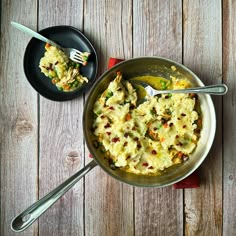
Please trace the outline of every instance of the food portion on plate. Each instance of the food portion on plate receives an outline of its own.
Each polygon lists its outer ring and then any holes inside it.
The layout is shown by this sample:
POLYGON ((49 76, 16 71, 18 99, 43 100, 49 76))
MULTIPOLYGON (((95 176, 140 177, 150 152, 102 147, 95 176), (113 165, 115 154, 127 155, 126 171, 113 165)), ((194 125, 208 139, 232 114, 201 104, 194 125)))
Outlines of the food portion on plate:
MULTIPOLYGON (((198 96, 195 94, 165 94, 147 98, 146 101, 137 106, 139 98, 136 90, 129 81, 122 79, 122 75, 119 71, 116 77, 109 85, 106 89, 97 99, 94 105, 93 110, 95 116, 93 122, 93 132, 97 138, 94 142, 94 146, 101 149, 111 162, 112 168, 118 168, 131 173, 143 175, 155 175, 159 174, 168 167, 181 163, 187 160, 196 147, 202 126, 202 116, 198 96)), ((191 88, 191 84, 187 79, 171 77, 166 85, 166 79, 160 80, 160 76, 158 80, 164 89, 168 88, 177 89, 191 88)))
MULTIPOLYGON (((50 78, 52 83, 55 84, 59 91, 70 92, 75 90, 82 86, 84 83, 88 83, 88 78, 80 74, 80 64, 76 63, 72 61, 59 49, 47 43, 45 46, 46 51, 44 55, 41 59, 39 65, 40 68, 42 73, 46 76, 50 78)), ((87 57, 85 52, 84 57, 86 62, 88 55, 87 57)))

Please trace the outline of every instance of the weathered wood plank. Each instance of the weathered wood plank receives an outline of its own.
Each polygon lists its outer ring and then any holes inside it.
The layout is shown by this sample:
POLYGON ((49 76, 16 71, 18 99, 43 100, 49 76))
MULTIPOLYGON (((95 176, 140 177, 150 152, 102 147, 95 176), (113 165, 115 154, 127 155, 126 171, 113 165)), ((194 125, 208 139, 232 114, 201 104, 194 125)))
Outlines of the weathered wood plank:
MULTIPOLYGON (((182 59, 182 1, 141 1, 133 0, 134 7, 133 26, 133 46, 134 50, 133 55, 134 57, 141 56, 163 56, 177 61, 181 63, 182 59)), ((135 188, 135 235, 183 235, 183 190, 175 190, 170 187, 159 189, 155 189, 135 188)))
MULTIPOLYGON (((19 22, 35 29, 37 24, 37 0, 32 1, 24 0, 20 5, 18 1, 7 1, 3 0, 1 3, 1 27, 0 50, 1 48, 0 63, 1 67, 0 72, 0 158, 1 187, 0 206, 0 235, 6 236, 15 235, 10 229, 10 223, 13 217, 17 215, 36 200, 38 196, 37 171, 38 156, 37 147, 38 128, 37 127, 37 95, 25 78, 23 70, 23 57, 26 46, 30 38, 10 25, 11 20, 19 22)), ((38 235, 38 226, 37 223, 19 235, 38 235)))
MULTIPOLYGON (((222 42, 221 11, 221 0, 209 1, 204 1, 184 0, 183 4, 184 38, 184 64, 194 71, 205 84, 221 83, 222 79, 222 42)), ((185 190, 185 231, 186 235, 221 235, 222 227, 222 97, 214 97, 214 101, 217 117, 217 132, 213 146, 208 156, 200 168, 201 183, 201 188, 195 189, 185 190)))
MULTIPOLYGON (((39 193, 40 198, 81 168, 83 167, 84 147, 83 143, 82 128, 83 97, 67 102, 54 102, 40 97, 40 152, 39 175, 39 193)), ((83 179, 67 193, 48 211, 39 219, 39 235, 54 235, 58 236, 65 235, 83 235, 84 227, 83 199, 84 201, 83 179)), ((69 25, 74 26, 83 31, 83 1, 59 1, 61 0, 51 1, 41 0, 39 3, 39 29, 55 25, 69 25)))
POLYGON ((236 13, 236 2, 231 0, 223 1, 223 68, 223 74, 224 82, 228 84, 229 88, 229 94, 223 98, 223 104, 223 122, 223 142, 224 146, 223 161, 224 170, 223 181, 224 191, 223 197, 224 201, 223 210, 224 213, 223 218, 223 235, 227 236, 231 236, 235 235, 236 229, 236 171, 236 150, 235 146, 236 140, 236 128, 235 124, 236 114, 236 99, 235 94, 236 82, 235 78, 236 72, 236 55, 235 51, 236 45, 236 31, 235 27, 236 13))
MULTIPOLYGON (((94 170, 85 177, 85 235, 133 235, 133 187, 120 183, 110 177, 97 166, 94 170)), ((85 1, 84 24, 84 28, 85 32, 93 42, 97 50, 100 63, 100 74, 106 70, 109 56, 128 59, 132 56, 132 10, 131 1, 118 1, 114 0, 104 1, 106 0, 98 1, 88 0, 90 1, 85 1)), ((86 150, 86 163, 90 161, 88 157, 88 150, 86 150)))

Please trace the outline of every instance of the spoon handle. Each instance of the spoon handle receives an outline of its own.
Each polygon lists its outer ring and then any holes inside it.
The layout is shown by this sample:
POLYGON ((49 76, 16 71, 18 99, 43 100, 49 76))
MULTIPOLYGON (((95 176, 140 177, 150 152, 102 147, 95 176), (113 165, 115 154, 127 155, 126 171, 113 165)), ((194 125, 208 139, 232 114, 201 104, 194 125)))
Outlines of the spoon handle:
POLYGON ((29 207, 13 219, 11 223, 11 229, 16 232, 20 232, 26 229, 27 228, 37 219, 63 195, 83 177, 83 176, 97 165, 95 161, 93 160, 82 169, 68 179, 41 199, 36 202, 29 207))
POLYGON ((153 95, 161 94, 172 93, 201 93, 215 95, 223 95, 227 93, 228 89, 228 87, 224 84, 215 84, 217 85, 212 85, 201 87, 189 88, 185 89, 173 90, 159 90, 155 92, 154 93, 153 95))
POLYGON ((16 22, 13 22, 12 20, 11 25, 13 26, 19 30, 26 33, 31 36, 36 38, 44 42, 49 43, 49 44, 58 48, 62 50, 62 47, 56 43, 50 40, 36 32, 32 30, 27 27, 16 22))

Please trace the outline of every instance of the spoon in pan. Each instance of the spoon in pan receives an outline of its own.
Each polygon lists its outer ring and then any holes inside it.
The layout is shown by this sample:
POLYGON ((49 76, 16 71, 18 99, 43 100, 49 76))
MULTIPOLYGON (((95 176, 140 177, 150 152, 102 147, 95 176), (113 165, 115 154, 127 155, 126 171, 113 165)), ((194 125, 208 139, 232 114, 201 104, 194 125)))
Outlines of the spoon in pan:
POLYGON ((192 93, 218 95, 224 95, 227 93, 228 89, 228 87, 224 84, 218 84, 200 87, 195 87, 183 89, 165 90, 157 90, 152 87, 152 86, 145 82, 140 80, 135 80, 133 79, 129 81, 135 85, 141 85, 146 91, 147 94, 151 96, 154 96, 160 94, 164 94, 183 93, 192 93))

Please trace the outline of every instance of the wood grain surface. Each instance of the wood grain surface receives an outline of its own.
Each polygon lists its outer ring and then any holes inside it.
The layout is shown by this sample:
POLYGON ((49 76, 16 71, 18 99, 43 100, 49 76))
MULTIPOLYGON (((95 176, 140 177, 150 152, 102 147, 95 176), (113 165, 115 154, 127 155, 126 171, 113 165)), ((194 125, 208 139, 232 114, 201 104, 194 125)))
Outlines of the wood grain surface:
MULTIPOLYGON (((221 1, 189 1, 183 1, 183 11, 184 47, 184 64, 197 74, 205 84, 222 83, 222 34, 221 1)), ((211 151, 204 162, 199 169, 202 185, 200 189, 195 189, 185 190, 185 235, 221 235, 222 229, 222 144, 222 97, 214 97, 214 103, 217 116, 217 127, 215 139, 211 151)))
MULTIPOLYGON (((2 8, 1 21, 1 37, 0 41, 1 51, 0 63, 1 67, 0 72, 0 142, 0 149, 1 153, 0 158, 1 183, 0 228, 0 235, 4 236, 13 235, 10 229, 10 223, 13 217, 38 199, 38 183, 37 179, 38 175, 38 121, 37 98, 37 94, 30 86, 25 78, 22 66, 22 60, 25 48, 30 38, 26 35, 10 27, 10 21, 20 21, 24 24, 28 24, 31 28, 36 30, 37 20, 37 1, 22 1, 22 5, 18 5, 17 1, 2 1, 1 10, 2 8)), ((38 227, 37 223, 23 233, 25 235, 37 235, 38 227)))
POLYGON ((205 84, 226 83, 229 87, 229 92, 226 96, 213 98, 217 116, 217 129, 214 143, 208 156, 198 170, 201 178, 201 187, 197 189, 175 189, 171 186, 157 189, 137 188, 121 183, 104 173, 100 167, 96 167, 82 179, 30 227, 18 235, 35 236, 84 236, 91 235, 114 236, 119 235, 126 236, 141 235, 139 236, 213 235, 234 236, 236 231, 236 157, 235 111, 236 97, 234 91, 236 87, 235 77, 236 73, 236 2, 232 0, 204 0, 200 1, 190 0, 171 0, 167 1, 155 0, 129 0, 125 1, 107 0, 31 0, 1 0, 0 73, 0 236, 16 235, 10 228, 11 219, 38 199, 43 196, 85 165, 91 161, 83 136, 82 115, 87 93, 75 100, 64 102, 53 102, 38 95, 26 80, 22 67, 24 51, 30 37, 18 31, 10 26, 10 21, 16 21, 36 30, 55 25, 71 25, 82 31, 90 40, 95 47, 99 58, 99 76, 106 70, 109 57, 115 57, 125 59, 142 56, 163 56, 184 64, 197 74, 205 84))
POLYGON ((235 122, 236 118, 236 96, 235 92, 236 86, 236 81, 235 77, 236 73, 236 55, 235 51, 236 39, 236 30, 235 26, 236 12, 236 2, 228 0, 224 1, 223 12, 223 74, 224 82, 228 84, 229 88, 229 93, 224 97, 223 102, 223 157, 223 188, 223 231, 225 235, 230 236, 235 235, 236 229, 236 184, 236 149, 235 145, 236 141, 236 126, 235 122))

